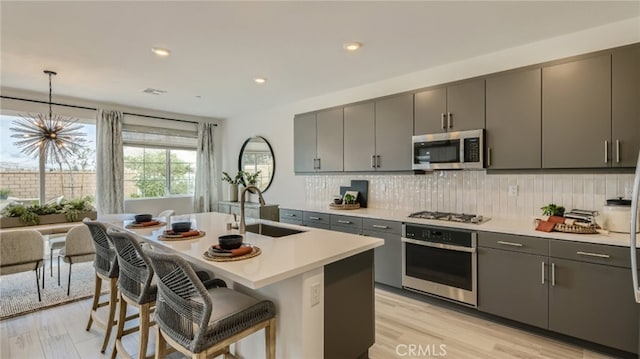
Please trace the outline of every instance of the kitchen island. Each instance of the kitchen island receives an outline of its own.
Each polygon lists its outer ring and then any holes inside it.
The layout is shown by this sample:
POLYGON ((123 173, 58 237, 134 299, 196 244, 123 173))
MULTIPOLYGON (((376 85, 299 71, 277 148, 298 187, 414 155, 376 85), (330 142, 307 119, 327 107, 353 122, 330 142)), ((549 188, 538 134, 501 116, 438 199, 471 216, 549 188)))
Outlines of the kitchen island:
MULTIPOLYGON (((214 273, 216 277, 225 279, 230 287, 258 298, 271 300, 275 303, 277 312, 276 357, 281 358, 354 358, 367 357, 368 351, 374 340, 374 316, 373 249, 385 243, 381 239, 266 221, 262 223, 298 230, 302 232, 277 238, 246 232, 244 241, 260 248, 262 252, 258 256, 244 260, 228 262, 216 262, 205 259, 202 254, 218 242, 217 238, 221 235, 238 232, 226 230, 226 224, 234 219, 231 215, 216 213, 204 213, 171 217, 174 222, 187 220, 192 222, 192 227, 205 232, 204 237, 175 241, 163 241, 158 238, 167 227, 127 229, 158 250, 176 253, 193 263, 214 273)), ((258 332, 236 344, 237 353, 246 358, 264 358, 264 334, 258 332)), ((124 228, 130 221, 110 222, 116 227, 124 228)))

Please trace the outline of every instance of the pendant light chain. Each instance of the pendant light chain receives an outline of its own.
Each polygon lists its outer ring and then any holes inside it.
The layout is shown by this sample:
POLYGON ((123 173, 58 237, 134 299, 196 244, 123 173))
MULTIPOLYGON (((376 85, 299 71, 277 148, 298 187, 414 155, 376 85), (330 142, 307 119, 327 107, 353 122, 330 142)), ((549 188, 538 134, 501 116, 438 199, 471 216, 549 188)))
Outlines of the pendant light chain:
POLYGON ((48 73, 49 79, 49 118, 51 121, 52 117, 52 86, 51 81, 52 73, 50 72, 48 73))

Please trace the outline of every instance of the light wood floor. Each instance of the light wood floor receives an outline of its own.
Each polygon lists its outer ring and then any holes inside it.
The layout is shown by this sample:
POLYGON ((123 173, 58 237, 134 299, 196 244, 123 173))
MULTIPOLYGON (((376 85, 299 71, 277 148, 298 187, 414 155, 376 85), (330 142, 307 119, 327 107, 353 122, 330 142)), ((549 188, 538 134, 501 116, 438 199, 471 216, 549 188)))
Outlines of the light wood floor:
MULTIPOLYGON (((405 358, 520 358, 587 358, 591 359, 608 357, 581 348, 492 322, 435 305, 422 302, 376 288, 376 343, 370 350, 370 359, 405 358), (410 355, 410 345, 415 346, 414 355, 410 355), (427 355, 429 349, 431 356, 427 355)), ((91 302, 84 300, 0 322, 0 359, 53 358, 109 358, 111 345, 104 356, 99 353, 103 332, 95 327, 86 333, 85 328, 91 302)), ((135 354, 137 335, 130 335, 124 345, 135 354)), ((149 346, 150 352, 155 344, 153 336, 149 346)), ((180 358, 180 353, 173 353, 169 358, 180 358)))

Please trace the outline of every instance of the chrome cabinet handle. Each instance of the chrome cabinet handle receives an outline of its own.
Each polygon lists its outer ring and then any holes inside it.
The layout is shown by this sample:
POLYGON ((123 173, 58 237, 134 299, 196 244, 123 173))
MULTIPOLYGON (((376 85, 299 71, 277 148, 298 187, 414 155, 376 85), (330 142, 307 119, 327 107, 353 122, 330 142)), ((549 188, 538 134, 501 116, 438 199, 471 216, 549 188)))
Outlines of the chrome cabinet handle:
POLYGON ((314 217, 310 216, 309 219, 314 220, 319 220, 322 218, 318 217, 314 217))
POLYGON ((445 122, 445 113, 441 113, 441 127, 442 129, 446 129, 445 122))
POLYGON ((371 168, 375 168, 375 155, 371 155, 371 168))
POLYGON ((452 115, 449 111, 447 118, 448 116, 447 123, 448 128, 452 128, 452 115))
POLYGON ((620 140, 616 140, 616 162, 619 163, 620 161, 620 140))
POLYGON ((604 162, 607 163, 608 163, 608 140, 605 140, 604 145, 604 162))
POLYGON ((606 254, 593 253, 589 252, 578 251, 577 254, 580 255, 593 257, 606 258, 610 258, 610 256, 606 254))
POLYGON ((338 220, 338 223, 349 224, 353 223, 351 221, 343 220, 338 220))
POLYGON ((491 149, 489 146, 487 149, 487 166, 490 167, 491 165, 491 149))
POLYGON ((382 229, 387 229, 390 227, 383 225, 379 225, 376 224, 372 225, 372 227, 382 229))
POLYGON ((296 217, 296 215, 294 214, 284 214, 287 216, 292 217, 296 217))
POLYGON ((379 168, 380 166, 380 155, 376 155, 376 168, 379 168))
POLYGON ((552 285, 553 286, 555 286, 555 263, 552 263, 551 269, 552 285))
POLYGON ((542 269, 541 280, 541 284, 545 285, 545 262, 542 262, 542 267, 541 265, 542 269))
POLYGON ((317 164, 317 169, 320 170, 321 168, 321 160, 319 157, 317 160, 318 166, 317 164))
POLYGON ((523 244, 519 243, 511 242, 501 241, 496 242, 503 245, 505 245, 517 247, 523 247, 523 244))

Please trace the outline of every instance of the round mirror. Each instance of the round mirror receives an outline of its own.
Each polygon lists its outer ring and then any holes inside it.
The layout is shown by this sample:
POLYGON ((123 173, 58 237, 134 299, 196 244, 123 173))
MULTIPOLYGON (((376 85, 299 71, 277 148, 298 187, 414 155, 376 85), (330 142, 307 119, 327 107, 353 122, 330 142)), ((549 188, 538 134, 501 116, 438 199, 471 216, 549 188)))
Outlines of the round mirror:
POLYGON ((245 141, 240 152, 238 163, 238 167, 240 171, 244 171, 250 175, 259 172, 255 185, 263 192, 267 190, 272 182, 275 169, 275 160, 272 148, 267 140, 259 136, 249 138, 245 141))

